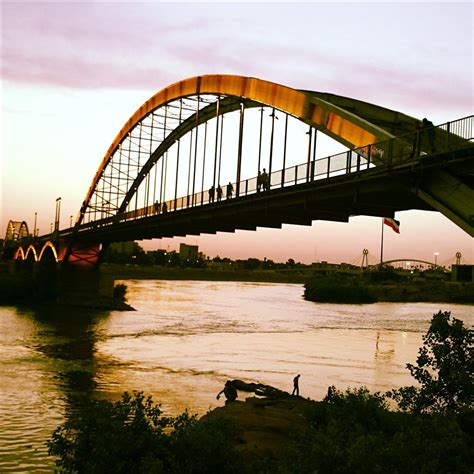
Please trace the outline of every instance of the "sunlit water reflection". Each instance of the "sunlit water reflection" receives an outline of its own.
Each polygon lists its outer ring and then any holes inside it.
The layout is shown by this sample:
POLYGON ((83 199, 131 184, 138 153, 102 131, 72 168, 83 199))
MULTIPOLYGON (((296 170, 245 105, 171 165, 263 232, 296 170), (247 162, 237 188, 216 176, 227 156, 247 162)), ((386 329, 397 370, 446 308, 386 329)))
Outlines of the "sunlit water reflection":
POLYGON ((301 373, 300 386, 302 395, 317 399, 323 397, 329 384, 341 388, 365 385, 371 389, 383 391, 414 382, 405 368, 405 363, 414 360, 432 314, 440 309, 447 310, 470 326, 474 324, 473 306, 425 304, 328 305, 303 301, 301 285, 227 282, 162 281, 127 281, 130 303, 138 310, 133 312, 95 312, 86 310, 49 308, 40 310, 1 308, 0 472, 52 472, 52 460, 47 457, 45 441, 70 410, 78 409, 83 401, 90 397, 118 398, 123 391, 142 390, 153 395, 167 413, 176 413, 186 408, 201 414, 222 403, 214 398, 227 378, 259 381, 290 391, 294 374, 301 373))

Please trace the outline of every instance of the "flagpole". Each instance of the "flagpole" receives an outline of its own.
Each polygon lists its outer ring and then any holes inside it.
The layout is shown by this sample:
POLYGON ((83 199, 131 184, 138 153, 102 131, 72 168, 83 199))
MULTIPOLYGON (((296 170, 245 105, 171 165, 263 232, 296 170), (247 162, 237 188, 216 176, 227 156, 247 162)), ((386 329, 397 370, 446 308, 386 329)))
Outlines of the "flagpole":
POLYGON ((381 223, 382 221, 381 238, 381 243, 380 260, 380 266, 382 266, 383 260, 383 247, 384 229, 384 219, 382 216, 381 223))

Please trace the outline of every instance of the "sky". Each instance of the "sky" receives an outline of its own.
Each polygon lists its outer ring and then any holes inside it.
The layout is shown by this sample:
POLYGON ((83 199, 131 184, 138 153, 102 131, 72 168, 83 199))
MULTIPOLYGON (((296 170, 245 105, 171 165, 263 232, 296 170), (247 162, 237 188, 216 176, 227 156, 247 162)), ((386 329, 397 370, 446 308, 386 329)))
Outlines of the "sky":
MULTIPOLYGON (((40 233, 48 233, 54 218, 56 197, 61 196, 61 228, 68 227, 71 215, 75 217, 105 152, 124 123, 145 100, 175 81, 202 74, 235 74, 260 78, 299 89, 329 92, 374 103, 419 118, 428 117, 436 125, 474 113, 473 4, 428 2, 230 3, 33 2, 3 2, 1 8, 2 37, 1 146, 1 198, 0 233, 3 238, 9 220, 26 220, 32 229, 36 211, 40 233)), ((356 216, 347 223, 314 222, 311 227, 283 225, 283 229, 262 229, 210 236, 155 240, 142 243, 146 249, 178 249, 180 241, 198 245, 205 255, 238 258, 256 257, 284 261, 290 258, 307 263, 315 261, 356 262, 366 247, 374 264, 380 256, 381 218, 356 216)), ((474 262, 474 240, 445 217, 435 212, 409 211, 396 213, 402 227, 399 235, 385 227, 384 259, 406 258, 434 261, 434 252, 439 252, 438 263, 452 263, 456 252, 461 251, 464 263, 474 262)))

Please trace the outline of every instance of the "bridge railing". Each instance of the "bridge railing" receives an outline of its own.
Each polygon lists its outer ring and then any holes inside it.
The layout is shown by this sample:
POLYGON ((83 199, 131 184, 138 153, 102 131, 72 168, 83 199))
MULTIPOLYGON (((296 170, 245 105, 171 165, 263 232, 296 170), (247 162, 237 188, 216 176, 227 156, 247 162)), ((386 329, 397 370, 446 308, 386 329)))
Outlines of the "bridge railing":
MULTIPOLYGON (((268 185, 257 186, 257 176, 232 184, 234 192, 231 198, 245 196, 281 187, 285 187, 312 182, 346 174, 357 173, 374 167, 391 168, 402 165, 452 150, 472 145, 474 137, 474 115, 437 126, 422 128, 421 123, 416 131, 397 137, 326 157, 311 160, 301 164, 274 171, 268 177, 268 185)), ((228 199, 225 183, 221 200, 215 191, 214 199, 210 199, 209 191, 204 191, 191 195, 169 200, 161 204, 156 203, 142 208, 126 211, 115 216, 81 225, 81 231, 96 227, 185 209, 228 199)))

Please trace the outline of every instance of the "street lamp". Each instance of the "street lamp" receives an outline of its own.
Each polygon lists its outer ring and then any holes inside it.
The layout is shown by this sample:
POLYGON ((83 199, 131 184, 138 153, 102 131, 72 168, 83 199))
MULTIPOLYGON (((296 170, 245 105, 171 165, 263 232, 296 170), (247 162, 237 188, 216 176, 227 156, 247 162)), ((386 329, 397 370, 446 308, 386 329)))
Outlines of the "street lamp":
POLYGON ((439 254, 439 252, 434 252, 435 262, 435 266, 437 266, 437 258, 439 254))
POLYGON ((59 197, 56 199, 56 203, 55 218, 54 229, 55 231, 59 230, 60 214, 61 201, 61 197, 59 197))

